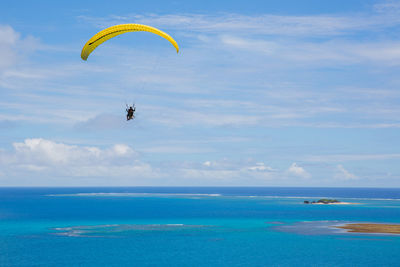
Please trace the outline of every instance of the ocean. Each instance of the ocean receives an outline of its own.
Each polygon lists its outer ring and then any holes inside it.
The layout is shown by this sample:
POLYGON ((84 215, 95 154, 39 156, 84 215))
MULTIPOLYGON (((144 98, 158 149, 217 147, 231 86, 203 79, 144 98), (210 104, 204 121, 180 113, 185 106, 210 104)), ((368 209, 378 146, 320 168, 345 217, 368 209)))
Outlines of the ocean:
POLYGON ((349 233, 333 226, 353 222, 400 223, 400 189, 348 188, 284 188, 262 187, 155 187, 87 188, 0 188, 0 266, 297 266, 400 266, 400 235, 355 233, 349 233), (344 202, 357 203, 350 205, 305 205, 304 200, 314 201, 321 198, 334 198, 344 202))

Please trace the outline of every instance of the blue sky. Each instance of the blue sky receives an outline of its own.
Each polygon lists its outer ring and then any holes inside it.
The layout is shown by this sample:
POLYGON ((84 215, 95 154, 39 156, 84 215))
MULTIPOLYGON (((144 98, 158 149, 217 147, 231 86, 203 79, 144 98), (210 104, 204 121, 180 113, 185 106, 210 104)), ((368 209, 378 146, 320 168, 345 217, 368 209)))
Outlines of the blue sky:
POLYGON ((345 1, 285 1, 113 1, 112 6, 106 1, 11 1, 0 3, 0 186, 331 186, 400 187, 400 75, 400 4, 395 1, 345 1), (166 40, 148 33, 130 33, 114 38, 96 49, 85 62, 79 58, 84 42, 103 28, 122 23, 140 23, 157 27, 175 37, 181 49, 179 55, 166 40), (131 122, 125 122, 125 102, 137 104, 137 118, 131 122))

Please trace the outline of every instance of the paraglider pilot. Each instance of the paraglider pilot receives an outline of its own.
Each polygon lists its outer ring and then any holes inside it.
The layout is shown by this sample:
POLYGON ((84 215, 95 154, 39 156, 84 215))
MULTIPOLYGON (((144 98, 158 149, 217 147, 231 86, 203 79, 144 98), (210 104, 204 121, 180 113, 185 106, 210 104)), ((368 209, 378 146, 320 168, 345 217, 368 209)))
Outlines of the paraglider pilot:
POLYGON ((127 113, 127 121, 131 120, 131 119, 135 118, 134 114, 136 110, 136 107, 134 106, 130 106, 128 110, 128 108, 126 109, 127 113))

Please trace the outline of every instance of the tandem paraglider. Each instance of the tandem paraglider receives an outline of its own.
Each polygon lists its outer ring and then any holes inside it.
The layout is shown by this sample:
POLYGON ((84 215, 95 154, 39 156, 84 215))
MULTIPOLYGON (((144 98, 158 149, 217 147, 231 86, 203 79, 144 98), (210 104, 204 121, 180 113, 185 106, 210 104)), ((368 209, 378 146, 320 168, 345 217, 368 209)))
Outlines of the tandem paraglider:
POLYGON ((127 121, 134 119, 135 117, 134 112, 135 114, 136 108, 134 104, 128 108, 128 104, 126 107, 126 108, 127 116, 126 114, 127 121))
MULTIPOLYGON (((81 54, 81 58, 86 61, 91 53, 100 45, 110 39, 122 34, 130 32, 136 32, 141 31, 153 33, 162 37, 169 41, 175 48, 177 53, 179 52, 179 47, 177 43, 171 36, 164 32, 156 28, 150 26, 139 24, 120 24, 104 29, 96 34, 88 40, 82 49, 81 54)), ((131 106, 126 108, 127 115, 126 115, 128 121, 136 118, 134 114, 136 110, 135 104, 131 106)))

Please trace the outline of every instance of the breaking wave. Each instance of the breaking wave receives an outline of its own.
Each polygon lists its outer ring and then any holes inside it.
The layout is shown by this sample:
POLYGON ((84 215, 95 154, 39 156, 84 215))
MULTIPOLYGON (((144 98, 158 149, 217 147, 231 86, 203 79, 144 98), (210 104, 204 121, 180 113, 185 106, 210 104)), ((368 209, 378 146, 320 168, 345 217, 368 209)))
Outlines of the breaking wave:
POLYGON ((362 200, 395 201, 400 201, 400 198, 376 198, 354 197, 346 197, 324 196, 287 196, 265 195, 226 195, 215 193, 211 194, 193 193, 107 193, 99 192, 97 193, 84 193, 62 194, 49 194, 45 196, 54 197, 173 197, 190 198, 215 197, 238 198, 244 198, 267 199, 309 199, 334 198, 339 199, 358 200, 362 200))
POLYGON ((53 234, 61 236, 76 237, 109 237, 126 232, 143 231, 169 231, 188 230, 205 228, 211 226, 199 225, 173 224, 107 224, 105 225, 84 225, 80 226, 60 227, 53 228, 52 230, 54 230, 53 234))
POLYGON ((72 194, 50 194, 45 196, 67 197, 75 197, 73 196, 82 197, 147 197, 200 197, 219 197, 223 195, 219 194, 199 194, 179 193, 76 193, 72 194))

